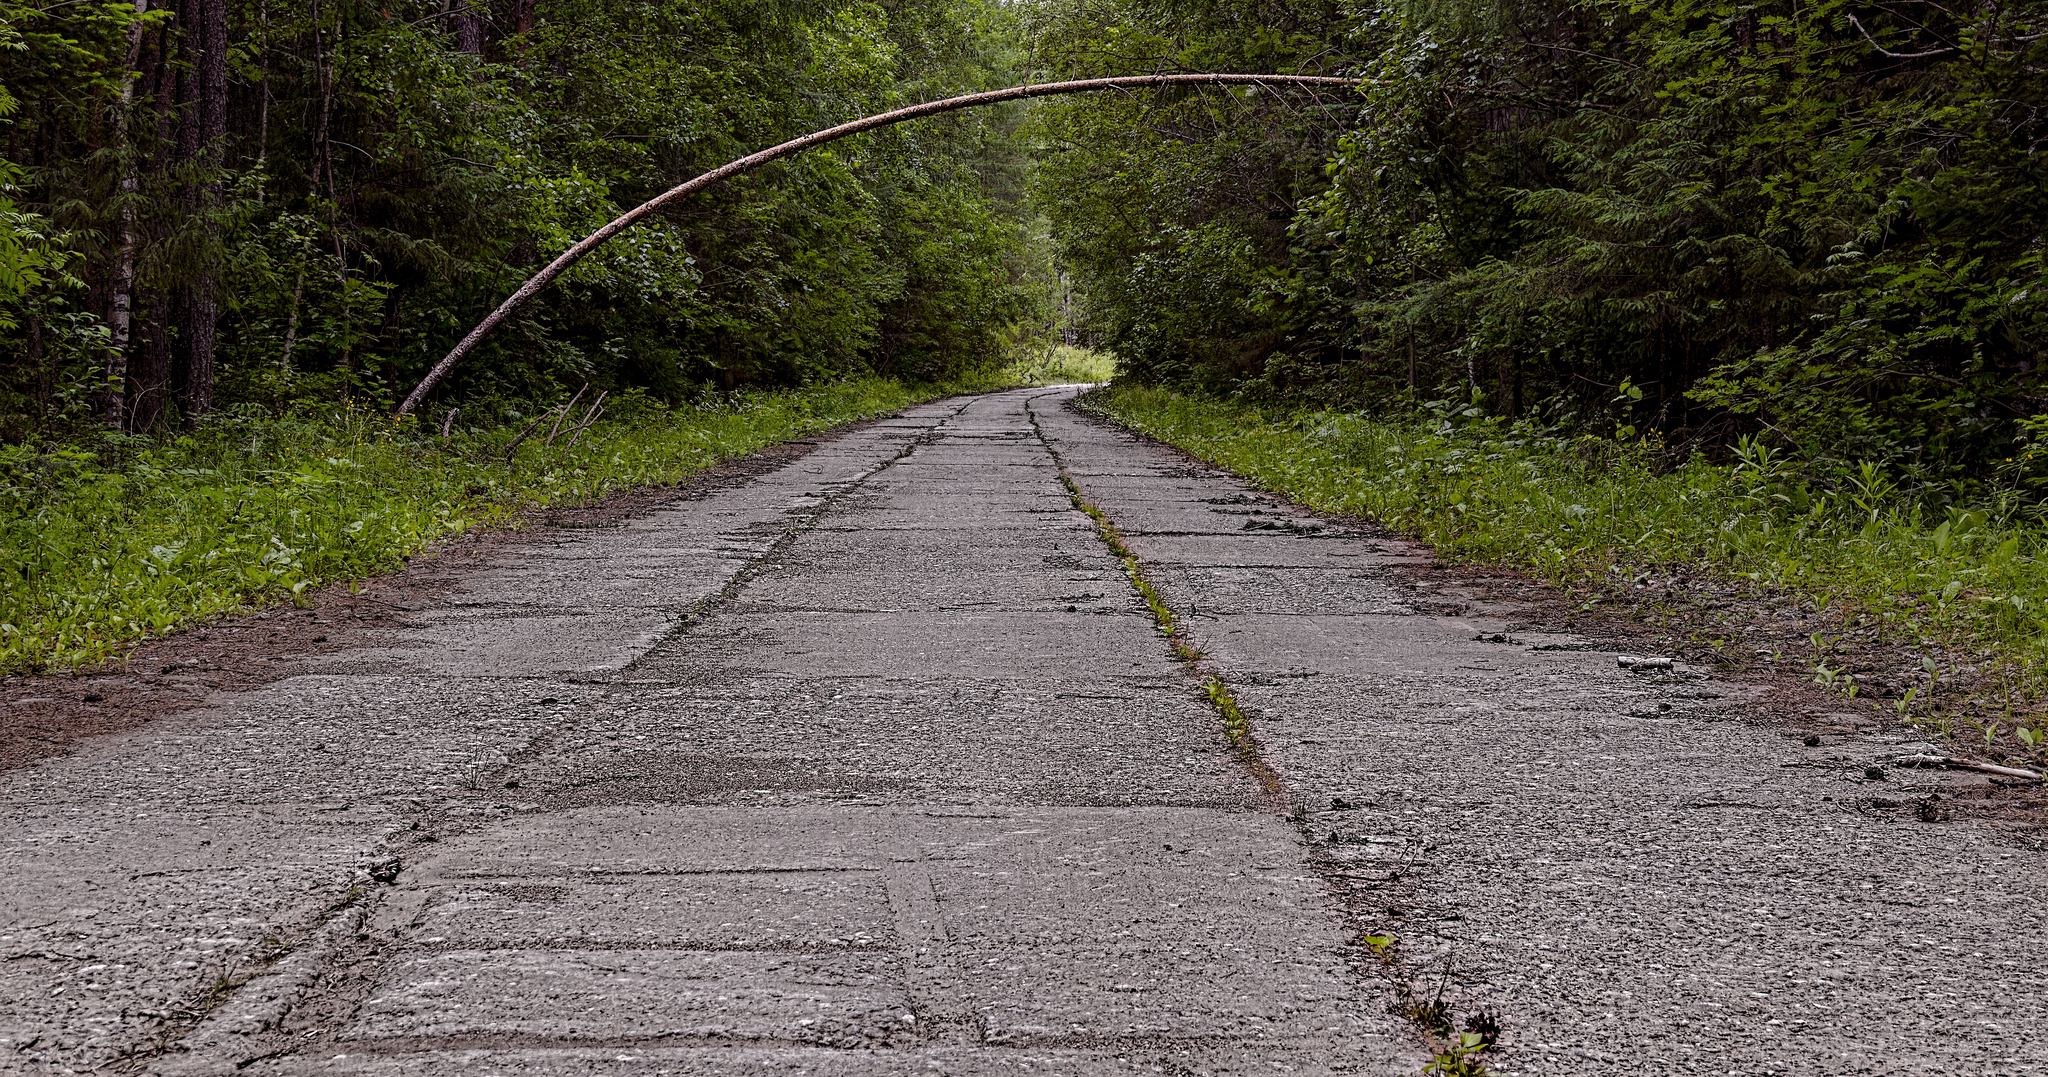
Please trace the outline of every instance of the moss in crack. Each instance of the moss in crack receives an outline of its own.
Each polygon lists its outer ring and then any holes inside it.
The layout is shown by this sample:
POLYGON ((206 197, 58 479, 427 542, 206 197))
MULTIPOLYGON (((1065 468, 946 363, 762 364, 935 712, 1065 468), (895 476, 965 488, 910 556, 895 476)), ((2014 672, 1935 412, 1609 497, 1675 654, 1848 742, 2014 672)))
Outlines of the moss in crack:
MULTIPOLYGON (((146 1071, 152 1061, 170 1052, 176 1043, 232 998, 240 988, 262 975, 298 948, 298 944, 273 933, 262 938, 249 964, 235 965, 224 960, 217 973, 181 1006, 170 1006, 154 1015, 158 1022, 149 1037, 131 1044, 117 1054, 108 1067, 112 1073, 137 1073, 146 1071)), ((346 891, 315 915, 310 929, 316 931, 362 900, 365 890, 359 885, 351 885, 346 891)))

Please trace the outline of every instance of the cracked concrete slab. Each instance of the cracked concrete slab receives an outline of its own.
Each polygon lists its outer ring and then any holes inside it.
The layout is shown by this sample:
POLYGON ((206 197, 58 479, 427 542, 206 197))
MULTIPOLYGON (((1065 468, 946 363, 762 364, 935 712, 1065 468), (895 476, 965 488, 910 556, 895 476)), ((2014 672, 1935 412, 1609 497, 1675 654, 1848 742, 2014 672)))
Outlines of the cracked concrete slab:
POLYGON ((931 404, 850 432, 755 480, 507 557, 387 634, 298 676, 1 777, 0 1071, 379 1075, 1419 1073, 1431 1048, 1413 1022, 1389 1012, 1403 984, 1445 984, 1455 1019, 1490 1010, 1506 1029, 1494 1073, 2041 1073, 2039 860, 1978 823, 1927 825, 1871 806, 1881 785, 1860 776, 1882 746, 1847 740, 1814 750, 1743 717, 1749 690, 1694 674, 1629 674, 1570 636, 1416 611, 1387 573, 1417 553, 1347 524, 1316 520, 1263 493, 1063 408, 1073 390, 1030 390, 931 404), (1215 711, 1062 483, 1061 469, 1108 514, 1251 720, 1283 799, 1242 763, 1215 711), (1358 940, 1367 931, 1400 937, 1384 963, 1358 940))
POLYGON ((2038 849, 1981 822, 1937 824, 1868 807, 1874 795, 1910 782, 1911 796, 1955 777, 1866 779, 1865 767, 1885 754, 1877 742, 1808 749, 1786 732, 1744 720, 1754 690, 1683 669, 1672 675, 1632 674, 1566 636, 1508 632, 1499 621, 1418 615, 1370 578, 1406 551, 1314 518, 1221 475, 1172 508, 1187 458, 1061 409, 1042 408, 1039 420, 1085 494, 1120 525, 1159 588, 1251 715, 1267 757, 1308 815, 1303 827, 1365 930, 1398 937, 1399 978, 1449 983, 1454 1015, 1493 1011, 1507 1032, 1490 1068, 1500 1074, 2023 1074, 2048 1072, 2048 1022, 2034 1003, 2048 987, 2039 963, 2048 927, 2025 909, 2048 881, 2038 849), (1256 506, 1262 527, 1226 535, 1194 524, 1206 507, 1220 516, 1256 506), (1335 578, 1348 581, 1335 602, 1324 588, 1335 578))
MULTIPOLYGON (((77 970, 120 950, 146 978, 101 976, 90 1013, 25 1003, 0 1013, 5 1043, 29 1073, 114 1063, 156 1072, 523 1073, 1396 1073, 1420 1068, 1417 1039, 1387 1011, 1384 987, 1351 971, 1345 926, 1292 827, 1228 752, 1217 723, 1084 515, 1074 509, 1024 408, 1037 391, 942 403, 855 432, 747 485, 580 534, 470 575, 444 605, 410 611, 401 627, 302 676, 11 776, 0 792, 25 891, 10 911, 10 941, 57 926, 77 970), (204 891, 145 930, 139 909, 63 921, 61 894, 111 857, 173 865, 204 891), (116 805, 158 797, 184 802, 189 821, 108 841, 116 805), (212 941, 210 968, 151 959, 148 947, 175 933, 212 941), (262 977, 278 950, 302 939, 290 978, 262 977), (217 859, 186 848, 201 831, 233 834, 217 859), (30 850, 53 841, 80 851, 39 864, 30 850), (231 1001, 210 1019, 209 974, 231 1001)), ((51 969, 18 967, 19 999, 58 982, 51 969)))

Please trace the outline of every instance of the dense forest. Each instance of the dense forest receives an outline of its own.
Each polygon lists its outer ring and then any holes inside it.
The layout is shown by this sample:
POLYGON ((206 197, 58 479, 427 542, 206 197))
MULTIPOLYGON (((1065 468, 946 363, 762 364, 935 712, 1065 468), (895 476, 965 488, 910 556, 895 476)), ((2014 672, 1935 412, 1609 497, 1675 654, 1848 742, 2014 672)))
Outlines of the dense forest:
MULTIPOLYGON (((384 411, 447 346, 536 266, 628 205, 761 145, 894 105, 1008 84, 1019 56, 1015 13, 991 0, 855 3, 766 0, 312 0, 0 1, 0 119, 5 138, 0 263, 0 425, 10 441, 104 428, 144 435, 192 427, 220 409, 273 413, 346 401, 384 411)), ((475 417, 584 384, 675 400, 708 389, 790 385, 850 371, 928 380, 1001 358, 1044 307, 1045 246, 1021 206, 1024 163, 1014 110, 959 115, 804 156, 665 215, 590 260, 444 388, 475 417)))
POLYGON ((2048 435, 2048 290, 2042 251, 2048 214, 2048 5, 2024 0, 1964 4, 1694 0, 1335 3, 1094 0, 1042 6, 1037 55, 1071 74, 1173 67, 1337 73, 1371 79, 1359 102, 1338 110, 1257 94, 1221 107, 1212 97, 1171 107, 1113 97, 1047 105, 1034 187, 1099 334, 1138 381, 1347 406, 1449 397, 1630 439, 1646 436, 1683 456, 1759 435, 1824 467, 1871 460, 1915 484, 2042 491, 2041 455, 2016 452, 2016 441, 2048 435))
POLYGON ((1244 0, 890 0, 307 0, 0 0, 0 424, 13 442, 106 428, 141 435, 193 426, 218 409, 275 413, 346 400, 385 410, 452 341, 532 269, 623 208, 744 152, 886 107, 1035 79, 1199 70, 1358 76, 1361 92, 1305 94, 1250 88, 1102 95, 925 120, 789 160, 642 225, 578 269, 439 392, 481 414, 591 385, 663 398, 864 372, 930 380, 999 361, 1065 308, 1132 381, 1359 409, 1446 397, 1690 452, 1761 434, 1816 460, 1879 461, 1904 481, 1969 486, 2040 464, 2015 445, 2048 434, 2048 296, 2042 263, 2048 180, 2048 4, 1522 0, 1506 3, 1244 0))

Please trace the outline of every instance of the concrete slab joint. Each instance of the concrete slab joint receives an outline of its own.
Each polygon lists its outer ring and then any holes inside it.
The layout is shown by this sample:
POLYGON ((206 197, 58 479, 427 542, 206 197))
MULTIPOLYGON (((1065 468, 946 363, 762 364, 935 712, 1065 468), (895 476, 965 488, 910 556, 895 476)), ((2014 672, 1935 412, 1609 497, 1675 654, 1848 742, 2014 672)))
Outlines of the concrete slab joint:
POLYGON ((1325 520, 1071 410, 1071 387, 946 400, 828 439, 778 471, 479 569, 456 599, 307 673, 1 776, 7 886, 0 912, 0 1073, 327 1074, 1416 1074, 1474 1027, 1492 1044, 1469 1061, 1499 1074, 2043 1073, 2040 859, 1978 824, 1910 825, 1858 812, 1830 772, 1784 767, 1782 735, 1739 720, 1740 689, 1635 673, 1538 627, 1418 613, 1386 568, 1416 552, 1347 521, 1325 520))

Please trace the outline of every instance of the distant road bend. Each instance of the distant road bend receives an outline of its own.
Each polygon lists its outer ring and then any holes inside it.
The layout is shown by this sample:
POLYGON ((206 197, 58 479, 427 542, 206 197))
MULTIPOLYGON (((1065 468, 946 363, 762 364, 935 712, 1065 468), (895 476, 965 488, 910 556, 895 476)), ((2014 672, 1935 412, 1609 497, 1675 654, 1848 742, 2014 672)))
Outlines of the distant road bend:
POLYGON ((1926 823, 1875 801, 1959 776, 1864 778, 1894 746, 1851 735, 1814 748, 1745 716, 1751 690, 1694 672, 1638 675, 1561 631, 1417 611, 1388 570, 1421 552, 1300 510, 1070 410, 1065 387, 945 400, 830 438, 776 472, 504 557, 373 646, 305 660, 299 675, 0 776, 0 1073, 446 1075, 1419 1074, 1444 1041, 1424 1030, 1439 991, 1452 1026, 1501 1029, 1484 1062, 1496 1074, 2040 1074, 2048 1071, 2045 858, 1983 822, 1926 823), (1112 523, 1250 720, 1261 754, 1250 767, 1066 482, 1112 523))

